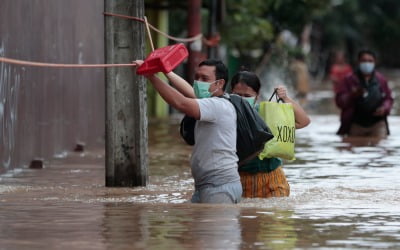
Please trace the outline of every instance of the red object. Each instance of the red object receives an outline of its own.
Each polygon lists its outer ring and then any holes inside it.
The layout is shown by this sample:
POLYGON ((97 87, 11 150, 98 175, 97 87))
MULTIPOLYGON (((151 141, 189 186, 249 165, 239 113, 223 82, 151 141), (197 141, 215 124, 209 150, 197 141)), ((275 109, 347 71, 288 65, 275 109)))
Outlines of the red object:
POLYGON ((353 71, 351 66, 348 64, 333 64, 331 67, 329 74, 329 76, 333 83, 333 88, 335 93, 337 93, 340 86, 338 86, 342 83, 343 79, 353 71))
POLYGON ((150 53, 150 55, 145 59, 143 64, 137 69, 137 74, 142 75, 148 75, 156 73, 161 72, 167 73, 171 71, 176 67, 188 56, 188 52, 185 46, 182 43, 168 46, 157 49, 150 53))

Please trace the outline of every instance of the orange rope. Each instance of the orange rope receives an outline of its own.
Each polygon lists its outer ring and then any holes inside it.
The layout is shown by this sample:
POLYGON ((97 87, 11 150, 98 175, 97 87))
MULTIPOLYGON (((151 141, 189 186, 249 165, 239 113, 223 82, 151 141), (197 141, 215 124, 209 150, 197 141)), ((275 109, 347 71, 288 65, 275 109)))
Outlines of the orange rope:
MULTIPOLYGON (((17 65, 28 66, 43 67, 66 68, 96 68, 119 67, 128 67, 137 66, 137 63, 123 64, 66 64, 50 63, 46 63, 27 61, 7 58, 5 57, 0 57, 0 62, 17 65)), ((192 42, 203 38, 203 34, 199 34, 193 37, 189 38, 179 38, 173 37, 156 28, 148 22, 147 24, 150 28, 164 36, 172 40, 180 42, 192 42)), ((129 19, 145 23, 145 20, 140 18, 129 16, 123 15, 104 12, 103 14, 107 16, 113 16, 122 18, 129 19)))
POLYGON ((68 68, 96 68, 117 67, 130 67, 138 65, 136 63, 124 64, 66 64, 48 63, 44 63, 27 61, 21 60, 13 59, 2 57, 0 57, 0 62, 3 62, 11 64, 27 66, 44 67, 68 68))
MULTIPOLYGON (((174 41, 181 42, 192 42, 200 39, 204 36, 201 34, 199 34, 195 36, 188 38, 179 38, 171 36, 168 34, 158 29, 149 23, 148 22, 148 26, 155 31, 168 38, 174 41)), ((145 23, 145 20, 140 18, 124 15, 105 12, 103 14, 106 16, 113 16, 122 18, 129 19, 145 23)))

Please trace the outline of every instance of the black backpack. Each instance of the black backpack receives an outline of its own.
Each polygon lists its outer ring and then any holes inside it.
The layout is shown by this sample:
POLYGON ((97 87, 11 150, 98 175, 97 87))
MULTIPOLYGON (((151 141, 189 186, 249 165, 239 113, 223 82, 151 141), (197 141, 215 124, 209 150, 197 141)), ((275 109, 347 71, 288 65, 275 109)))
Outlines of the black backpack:
POLYGON ((194 145, 195 143, 194 134, 194 130, 196 122, 196 121, 197 120, 192 117, 185 115, 182 120, 180 124, 180 134, 181 136, 188 145, 194 145))
POLYGON ((365 96, 359 98, 358 97, 356 110, 365 114, 372 114, 382 103, 384 98, 383 95, 380 85, 377 78, 373 77, 369 84, 366 84, 365 81, 360 81, 361 86, 363 87, 365 92, 365 96))
MULTIPOLYGON (((241 165, 255 157, 263 150, 265 143, 274 137, 271 131, 255 109, 243 98, 234 94, 225 94, 221 97, 230 101, 233 105, 237 113, 237 141, 236 150, 239 160, 239 165, 241 165)), ((195 145, 194 134, 194 129, 196 121, 194 118, 185 115, 180 124, 180 134, 187 144, 191 145, 195 145)))

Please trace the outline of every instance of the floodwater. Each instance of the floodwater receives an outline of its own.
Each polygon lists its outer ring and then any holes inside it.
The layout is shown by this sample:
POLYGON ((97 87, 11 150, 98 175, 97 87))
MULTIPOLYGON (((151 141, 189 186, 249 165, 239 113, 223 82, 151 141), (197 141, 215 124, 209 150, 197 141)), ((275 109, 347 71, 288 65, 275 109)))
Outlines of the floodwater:
POLYGON ((392 135, 386 139, 380 140, 355 138, 343 139, 335 134, 339 124, 337 115, 316 115, 311 115, 312 124, 296 133, 296 161, 284 163, 284 170, 291 186, 291 197, 263 199, 245 199, 239 205, 211 205, 186 203, 194 189, 188 165, 191 148, 185 145, 179 137, 176 119, 151 122, 149 130, 150 183, 147 187, 129 188, 104 188, 104 149, 91 149, 84 153, 67 153, 56 157, 46 164, 44 169, 25 169, 0 176, 0 249, 248 249, 400 249, 400 116, 391 116, 389 120, 392 135))

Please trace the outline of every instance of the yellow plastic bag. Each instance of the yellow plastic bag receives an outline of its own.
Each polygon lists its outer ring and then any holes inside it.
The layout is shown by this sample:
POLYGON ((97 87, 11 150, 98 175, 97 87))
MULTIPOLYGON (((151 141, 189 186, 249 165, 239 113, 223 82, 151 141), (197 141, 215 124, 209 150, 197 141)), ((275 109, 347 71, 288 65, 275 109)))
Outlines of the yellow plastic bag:
POLYGON ((274 138, 267 142, 264 147, 263 151, 259 155, 260 159, 277 157, 289 160, 295 160, 295 154, 294 150, 295 144, 295 121, 293 108, 291 104, 287 103, 272 102, 268 101, 264 101, 260 103, 259 113, 273 133, 274 138))

